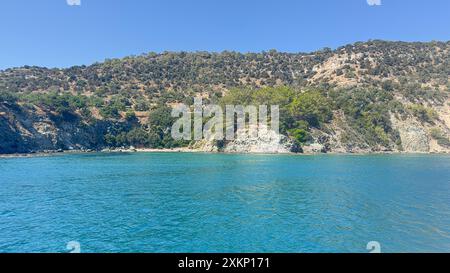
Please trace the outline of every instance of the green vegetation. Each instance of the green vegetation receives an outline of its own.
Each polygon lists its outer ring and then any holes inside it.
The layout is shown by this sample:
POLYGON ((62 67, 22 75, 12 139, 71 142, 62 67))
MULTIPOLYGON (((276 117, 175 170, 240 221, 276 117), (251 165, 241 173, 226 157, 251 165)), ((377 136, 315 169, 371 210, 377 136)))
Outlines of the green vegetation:
MULTIPOLYGON (((189 142, 183 141, 174 141, 170 134, 170 130, 174 120, 171 116, 171 108, 167 106, 161 105, 150 111, 148 123, 141 126, 136 124, 134 127, 125 127, 106 134, 104 138, 106 143, 111 147, 132 146, 139 147, 162 148, 170 148, 186 146, 190 143, 189 142)), ((133 111, 128 111, 126 114, 126 121, 134 121, 136 117, 133 111)))
POLYGON ((450 44, 441 42, 417 43, 389 42, 376 40, 344 46, 334 50, 327 49, 309 53, 285 53, 274 51, 245 54, 227 51, 220 53, 198 52, 193 53, 179 52, 150 53, 126 58, 109 60, 89 66, 77 66, 65 69, 51 69, 27 66, 22 68, 7 70, 0 74, 0 90, 8 90, 12 92, 29 92, 53 90, 63 92, 82 93, 93 92, 96 96, 104 98, 113 95, 136 96, 150 100, 157 99, 164 103, 175 100, 181 101, 189 96, 188 91, 201 92, 207 91, 212 93, 221 88, 228 90, 237 87, 248 86, 254 89, 282 85, 298 87, 304 87, 309 84, 318 85, 327 81, 318 79, 314 82, 307 82, 318 73, 313 68, 321 65, 331 57, 337 56, 345 58, 344 63, 333 71, 333 76, 344 76, 349 79, 355 80, 364 86, 376 87, 390 91, 390 89, 401 91, 412 99, 419 97, 433 99, 437 99, 436 85, 443 87, 448 86, 449 65, 450 59, 448 52, 450 44), (346 58, 351 55, 362 57, 360 58, 346 58))
POLYGON ((394 98, 390 92, 384 90, 374 89, 346 89, 342 90, 333 90, 330 95, 335 104, 335 109, 343 111, 349 124, 358 135, 359 140, 347 134, 345 141, 352 143, 356 143, 361 142, 361 138, 367 144, 371 146, 381 145, 387 148, 391 141, 400 146, 398 131, 393 130, 390 120, 390 113, 399 111, 398 104, 393 103, 394 98))
POLYGON ((220 100, 223 105, 229 104, 234 105, 279 105, 280 115, 280 132, 289 135, 295 141, 299 143, 305 143, 312 139, 309 132, 310 128, 320 128, 322 124, 329 122, 332 117, 332 106, 329 100, 320 92, 316 90, 307 90, 305 91, 297 90, 287 87, 277 87, 271 88, 270 87, 259 89, 240 89, 236 88, 231 90, 220 100))
POLYGON ((151 145, 150 140, 148 132, 141 128, 134 128, 129 131, 123 131, 115 135, 109 133, 104 136, 106 144, 112 147, 132 146, 139 147, 146 147, 151 145))
POLYGON ((115 96, 110 100, 105 102, 103 106, 100 109, 100 114, 105 118, 120 118, 120 112, 126 111, 129 106, 131 105, 128 99, 121 96, 115 96))
POLYGON ((308 130, 308 123, 304 121, 298 121, 296 124, 295 128, 290 129, 289 128, 288 133, 297 144, 305 143, 311 140, 311 138, 310 134, 308 130))
POLYGON ((432 128, 430 134, 431 132, 431 136, 436 140, 437 140, 438 144, 443 147, 450 147, 450 141, 448 137, 446 137, 444 133, 438 128, 432 128))
POLYGON ((293 127, 294 119, 290 110, 290 106, 297 92, 290 88, 286 87, 276 87, 272 88, 269 87, 260 89, 242 88, 235 88, 226 93, 219 101, 222 106, 227 105, 268 105, 268 111, 270 111, 270 105, 279 105, 280 117, 280 130, 283 134, 293 127))
POLYGON ((332 107, 328 99, 323 96, 320 92, 316 91, 307 91, 296 96, 290 106, 290 111, 292 115, 296 121, 306 121, 310 127, 318 127, 322 124, 331 120, 332 116, 332 107))
POLYGON ((132 110, 128 110, 125 114, 125 118, 126 120, 131 122, 136 121, 137 121, 137 118, 135 112, 132 110))
POLYGON ((423 122, 432 123, 436 120, 438 116, 435 110, 431 108, 429 108, 419 104, 414 104, 410 106, 409 105, 408 109, 411 113, 421 121, 423 122))
POLYGON ((5 102, 11 104, 12 104, 16 103, 18 99, 17 95, 11 92, 1 91, 0 92, 0 103, 5 102))
POLYGON ((57 115, 52 115, 54 120, 60 122, 64 121, 71 122, 78 118, 77 111, 86 117, 90 115, 88 108, 89 103, 89 99, 85 96, 81 95, 73 95, 69 93, 64 93, 50 92, 48 93, 35 93, 25 94, 20 97, 20 100, 30 105, 33 105, 45 108, 55 113, 57 115))

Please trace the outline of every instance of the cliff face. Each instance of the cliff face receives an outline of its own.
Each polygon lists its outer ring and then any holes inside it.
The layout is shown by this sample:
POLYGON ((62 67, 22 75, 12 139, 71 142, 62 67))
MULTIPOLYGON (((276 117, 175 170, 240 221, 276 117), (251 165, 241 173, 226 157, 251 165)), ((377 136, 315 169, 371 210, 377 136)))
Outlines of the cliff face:
POLYGON ((198 151, 209 152, 240 153, 258 153, 281 154, 291 153, 292 152, 296 153, 301 151, 300 147, 296 146, 289 138, 270 129, 265 126, 260 126, 255 128, 250 127, 236 132, 236 137, 234 140, 224 141, 218 141, 214 140, 214 134, 210 139, 206 139, 196 142, 190 147, 198 151), (251 129, 255 130, 256 133, 252 134, 251 129), (261 130, 258 132, 258 127, 261 130))
POLYGON ((390 119, 392 130, 398 134, 398 141, 389 140, 386 145, 379 145, 367 142, 361 135, 356 128, 352 127, 342 113, 338 112, 334 113, 332 122, 320 130, 314 130, 313 135, 313 140, 303 147, 303 152, 308 153, 330 152, 339 153, 361 153, 384 152, 428 153, 450 153, 450 142, 448 141, 450 134, 450 121, 449 117, 450 109, 450 100, 445 101, 442 105, 429 108, 434 110, 437 115, 433 121, 426 122, 414 116, 408 115, 403 116, 390 113, 390 119))
POLYGON ((63 150, 96 150, 105 147, 104 134, 115 124, 107 121, 100 121, 90 124, 85 121, 79 116, 75 114, 64 119, 48 110, 36 107, 29 108, 18 105, 13 105, 6 103, 0 103, 0 154, 37 152, 63 150))

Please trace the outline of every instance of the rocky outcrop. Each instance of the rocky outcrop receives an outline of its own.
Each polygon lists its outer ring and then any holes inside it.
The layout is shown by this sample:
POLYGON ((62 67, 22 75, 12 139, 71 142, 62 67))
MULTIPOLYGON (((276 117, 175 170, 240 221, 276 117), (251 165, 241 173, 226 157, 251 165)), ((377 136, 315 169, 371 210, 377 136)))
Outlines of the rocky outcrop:
POLYGON ((236 137, 234 140, 226 141, 215 141, 213 134, 209 139, 200 141, 193 145, 192 148, 202 151, 209 152, 241 153, 285 153, 296 152, 297 148, 289 138, 265 127, 261 127, 260 131, 255 130, 253 135, 251 131, 253 128, 249 128, 236 132, 236 137))
POLYGON ((243 137, 234 140, 226 144, 225 148, 223 150, 224 152, 233 153, 288 153, 292 151, 293 147, 293 143, 285 136, 278 134, 273 131, 269 131, 265 134, 256 136, 251 136, 247 134, 243 134, 243 137))
POLYGON ((312 143, 308 145, 306 145, 302 147, 303 153, 308 154, 312 154, 327 153, 328 151, 328 150, 325 145, 318 143, 312 143))
POLYGON ((69 150, 95 150, 103 148, 105 145, 103 136, 108 129, 116 124, 108 121, 97 121, 92 123, 88 123, 75 114, 69 118, 62 118, 49 111, 34 106, 31 108, 5 103, 0 103, 0 154, 41 152, 46 151, 69 150))
POLYGON ((427 129, 419 122, 413 118, 409 118, 402 120, 392 116, 391 119, 393 125, 398 131, 400 135, 403 151, 408 152, 428 152, 430 149, 430 137, 428 136, 427 129))

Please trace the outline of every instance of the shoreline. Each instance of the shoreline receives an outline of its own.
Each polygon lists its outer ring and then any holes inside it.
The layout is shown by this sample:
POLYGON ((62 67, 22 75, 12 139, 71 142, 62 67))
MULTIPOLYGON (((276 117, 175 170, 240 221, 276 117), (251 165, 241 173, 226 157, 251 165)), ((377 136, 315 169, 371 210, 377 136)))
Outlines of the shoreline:
POLYGON ((334 155, 358 155, 362 156, 367 155, 450 155, 450 152, 407 152, 391 151, 369 152, 357 152, 353 153, 347 152, 338 152, 316 153, 294 153, 290 152, 286 153, 263 153, 241 152, 243 153, 235 152, 210 152, 183 147, 183 148, 164 149, 148 148, 118 149, 88 150, 89 151, 77 150, 71 150, 57 151, 59 150, 41 152, 29 153, 0 154, 0 158, 23 158, 42 157, 59 155, 78 154, 93 154, 98 153, 102 154, 113 153, 198 153, 207 154, 248 155, 282 155, 305 156, 334 155))

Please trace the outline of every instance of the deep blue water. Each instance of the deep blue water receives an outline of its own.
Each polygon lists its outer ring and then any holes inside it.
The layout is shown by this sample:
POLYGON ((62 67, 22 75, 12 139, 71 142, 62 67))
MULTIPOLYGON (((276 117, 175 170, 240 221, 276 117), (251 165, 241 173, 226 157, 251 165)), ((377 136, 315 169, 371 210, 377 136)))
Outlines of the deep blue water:
POLYGON ((79 241, 82 252, 367 252, 366 245, 369 241, 379 241, 382 252, 450 252, 450 156, 404 155, 340 156, 240 155, 168 153, 136 153, 132 154, 89 154, 23 158, 0 158, 0 252, 66 252, 67 241, 79 241))

